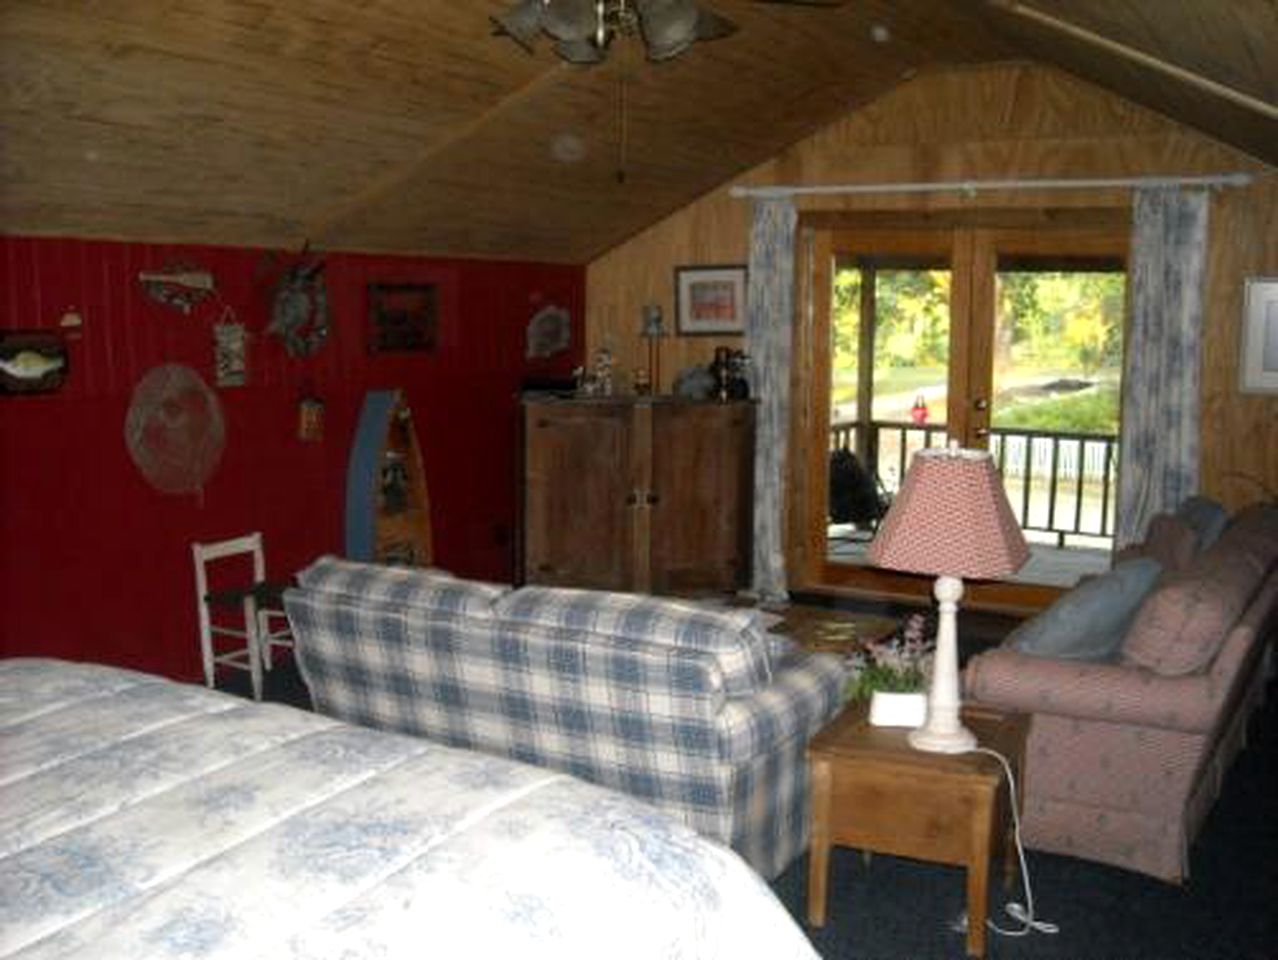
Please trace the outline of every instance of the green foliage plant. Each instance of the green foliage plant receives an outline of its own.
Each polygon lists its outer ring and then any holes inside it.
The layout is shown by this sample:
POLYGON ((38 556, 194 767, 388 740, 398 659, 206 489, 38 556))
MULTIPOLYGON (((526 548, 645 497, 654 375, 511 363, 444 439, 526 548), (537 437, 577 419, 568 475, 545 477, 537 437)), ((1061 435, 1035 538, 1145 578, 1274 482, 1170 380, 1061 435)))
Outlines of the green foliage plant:
POLYGON ((935 643, 934 639, 925 636, 925 617, 916 613, 907 619, 901 633, 880 643, 867 645, 849 657, 849 680, 845 690, 846 700, 853 701, 868 700, 874 692, 906 693, 924 691, 928 682, 935 643))

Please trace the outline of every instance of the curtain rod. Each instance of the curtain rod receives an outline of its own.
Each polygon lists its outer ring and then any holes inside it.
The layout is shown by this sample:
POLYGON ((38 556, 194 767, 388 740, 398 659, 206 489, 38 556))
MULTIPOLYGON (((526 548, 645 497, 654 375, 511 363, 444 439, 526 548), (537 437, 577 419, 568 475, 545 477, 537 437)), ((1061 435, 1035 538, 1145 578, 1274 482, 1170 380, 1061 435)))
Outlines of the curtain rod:
POLYGON ((729 189, 732 197, 777 198, 816 195, 960 192, 972 195, 979 191, 1096 189, 1183 186, 1197 186, 1218 188, 1248 186, 1255 179, 1249 174, 1237 172, 1225 174, 1194 176, 1072 179, 1027 179, 936 181, 835 185, 746 187, 736 186, 729 189))

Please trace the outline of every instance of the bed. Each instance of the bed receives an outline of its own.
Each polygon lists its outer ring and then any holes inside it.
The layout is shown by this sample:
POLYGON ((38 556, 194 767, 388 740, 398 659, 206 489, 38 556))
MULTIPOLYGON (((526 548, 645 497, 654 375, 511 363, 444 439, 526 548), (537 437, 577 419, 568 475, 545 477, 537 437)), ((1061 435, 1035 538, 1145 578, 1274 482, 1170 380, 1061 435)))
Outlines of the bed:
POLYGON ((631 798, 549 771, 410 738, 351 726, 289 707, 262 704, 145 674, 102 666, 41 659, 0 659, 0 958, 307 958, 542 957, 815 958, 802 931, 763 882, 734 854, 631 798))

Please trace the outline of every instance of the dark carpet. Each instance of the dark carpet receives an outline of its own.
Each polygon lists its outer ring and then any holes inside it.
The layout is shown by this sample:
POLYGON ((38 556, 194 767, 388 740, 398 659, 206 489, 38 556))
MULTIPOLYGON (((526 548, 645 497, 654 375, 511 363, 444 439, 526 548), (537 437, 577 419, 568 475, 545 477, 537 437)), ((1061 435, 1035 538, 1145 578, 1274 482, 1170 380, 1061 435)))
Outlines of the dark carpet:
MULTIPOLYGON (((1190 880, 1180 887, 1130 872, 1077 859, 1026 851, 1037 916, 1060 926, 1057 935, 1035 933, 1015 938, 989 933, 986 957, 1034 960, 1273 960, 1278 956, 1278 684, 1271 682, 1266 703, 1253 719, 1249 744, 1228 773, 1223 790, 1191 852, 1190 880)), ((963 870, 878 855, 865 862, 858 851, 836 850, 831 857, 827 924, 819 930, 806 926, 807 858, 798 861, 772 885, 776 893, 807 930, 820 955, 827 960, 885 960, 963 957, 965 935, 950 928, 966 907, 963 870)), ((1008 893, 997 882, 991 893, 990 917, 1004 927, 1020 926, 1001 911, 1006 900, 1024 900, 1020 886, 1008 893)))
MULTIPOLYGON (((1022 960, 1278 960, 1278 683, 1271 683, 1265 705, 1252 719, 1248 746, 1230 769, 1220 797, 1191 852, 1191 877, 1183 887, 1167 884, 1131 872, 1075 859, 1027 851, 1037 916, 1060 926, 1058 935, 1034 933, 1016 939, 989 933, 986 957, 1022 960)), ((806 926, 807 858, 798 860, 771 885, 826 960, 923 960, 964 957, 965 936, 951 927, 966 908, 963 870, 877 854, 866 863, 858 851, 834 850, 831 858, 827 924, 819 930, 806 926)), ((309 699, 290 660, 286 658, 266 678, 266 699, 309 708, 309 699)), ((1008 893, 996 880, 991 892, 990 918, 1009 928, 1018 924, 1001 913, 1004 901, 1024 899, 1020 886, 1008 893)), ((225 684, 232 692, 247 693, 247 677, 236 672, 225 684)))

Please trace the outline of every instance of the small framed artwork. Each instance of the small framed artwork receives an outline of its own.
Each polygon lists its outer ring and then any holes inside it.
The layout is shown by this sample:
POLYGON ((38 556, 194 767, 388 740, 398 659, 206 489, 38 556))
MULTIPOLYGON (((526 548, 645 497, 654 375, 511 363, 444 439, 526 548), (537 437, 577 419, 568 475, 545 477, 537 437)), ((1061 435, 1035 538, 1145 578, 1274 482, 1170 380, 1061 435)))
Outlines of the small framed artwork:
POLYGON ((68 358, 66 344, 58 333, 16 330, 0 332, 0 394, 18 394, 56 391, 64 385, 68 371, 68 358))
POLYGON ((368 288, 370 353, 405 352, 434 352, 438 338, 439 316, 437 290, 435 284, 370 284, 368 288))
POLYGON ((1245 392, 1278 393, 1278 277, 1253 277, 1245 281, 1244 312, 1240 356, 1241 390, 1245 392))
POLYGON ((745 332, 746 283, 747 269, 743 264, 722 266, 678 267, 675 272, 676 329, 679 335, 739 335, 745 332))
POLYGON ((219 387, 230 387, 245 386, 247 382, 247 345, 245 325, 232 321, 223 321, 213 325, 214 341, 214 360, 215 384, 219 387))

